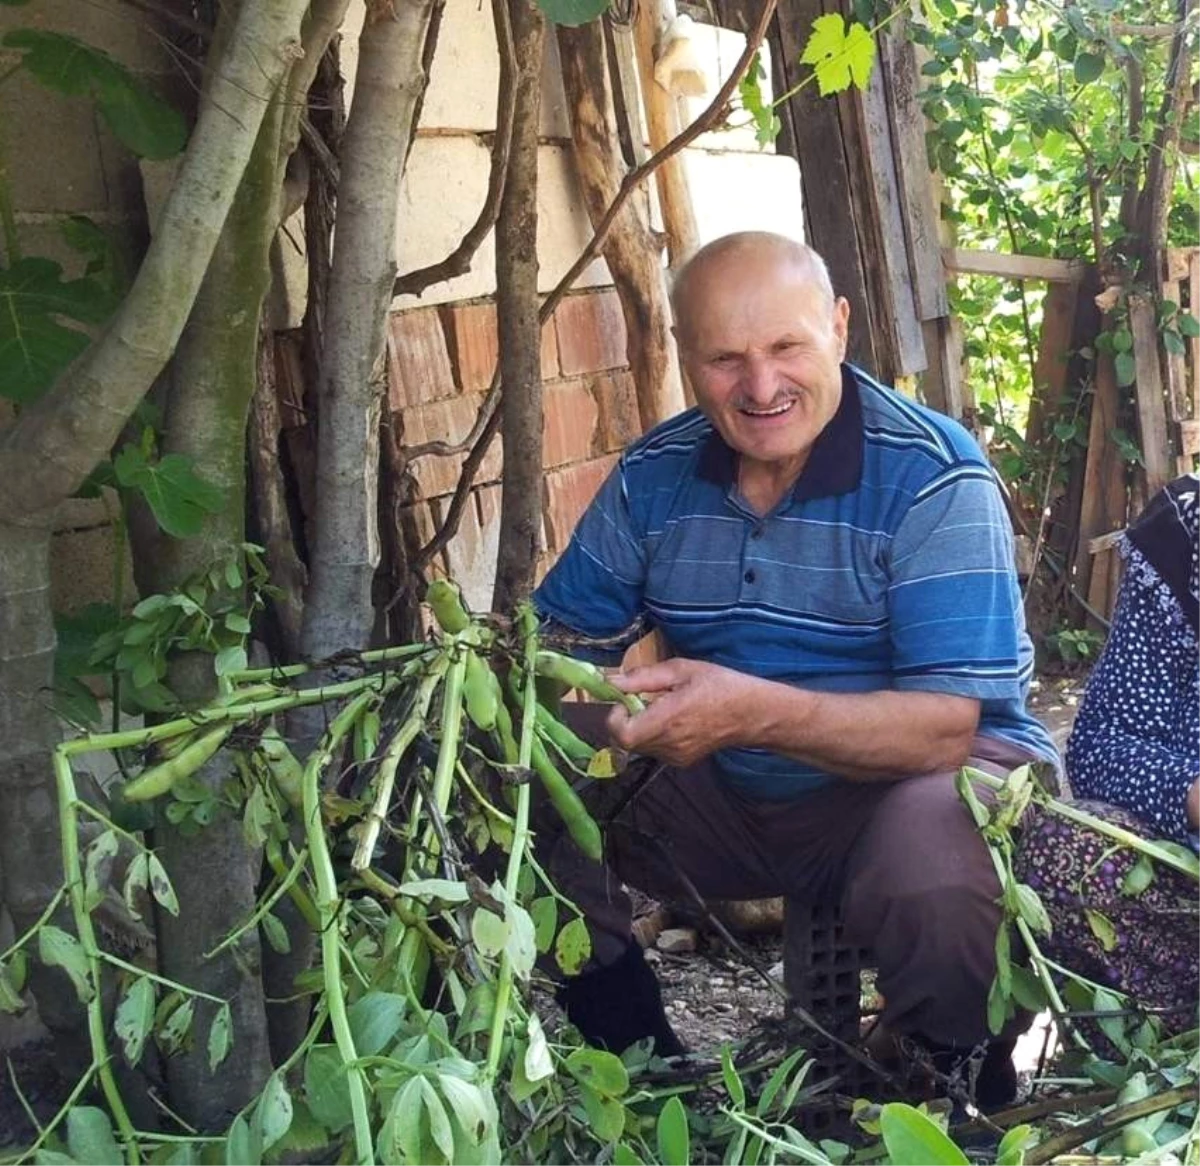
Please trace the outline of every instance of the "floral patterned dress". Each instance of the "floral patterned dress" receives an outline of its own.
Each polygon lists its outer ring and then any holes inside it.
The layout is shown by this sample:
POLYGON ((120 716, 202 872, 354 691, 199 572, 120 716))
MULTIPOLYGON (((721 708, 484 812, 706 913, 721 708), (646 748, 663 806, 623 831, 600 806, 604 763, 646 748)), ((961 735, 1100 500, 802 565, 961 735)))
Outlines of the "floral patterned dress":
MULTIPOLYGON (((1147 838, 1166 839, 1196 848, 1196 836, 1184 814, 1187 792, 1200 774, 1200 655, 1197 638, 1197 476, 1189 474, 1162 491, 1121 540, 1127 563, 1109 639, 1090 679, 1066 751, 1067 776, 1078 807, 1147 838)), ((1200 917, 1195 880, 1158 865, 1151 883, 1133 893, 1143 880, 1131 875, 1139 854, 1089 829, 1049 813, 1033 813, 1025 820, 1014 863, 1015 874, 1042 896, 1054 929, 1044 948, 1050 958, 1097 983, 1128 994, 1173 1033, 1195 1027, 1200 983, 1200 917)))

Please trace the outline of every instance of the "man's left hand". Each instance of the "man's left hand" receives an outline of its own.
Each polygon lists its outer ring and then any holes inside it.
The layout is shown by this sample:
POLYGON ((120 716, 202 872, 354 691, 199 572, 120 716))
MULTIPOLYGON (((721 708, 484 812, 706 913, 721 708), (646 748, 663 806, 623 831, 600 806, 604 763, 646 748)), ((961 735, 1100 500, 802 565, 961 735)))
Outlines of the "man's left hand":
POLYGON ((747 739, 747 713, 753 707, 752 692, 762 682, 751 676, 713 664, 685 659, 672 659, 617 675, 611 680, 620 690, 650 697, 646 710, 634 715, 618 704, 608 718, 608 731, 615 742, 626 751, 647 754, 676 767, 685 767, 720 749, 747 739))

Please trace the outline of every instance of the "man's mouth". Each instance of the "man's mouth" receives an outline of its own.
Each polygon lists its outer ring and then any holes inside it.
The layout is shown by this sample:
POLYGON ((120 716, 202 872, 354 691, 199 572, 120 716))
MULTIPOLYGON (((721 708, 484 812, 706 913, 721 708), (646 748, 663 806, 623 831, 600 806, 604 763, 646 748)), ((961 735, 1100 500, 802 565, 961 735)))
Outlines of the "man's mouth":
POLYGON ((743 406, 739 408, 739 412, 748 417, 755 418, 768 418, 782 415, 788 412, 795 405, 795 400, 791 399, 765 408, 758 408, 743 406))

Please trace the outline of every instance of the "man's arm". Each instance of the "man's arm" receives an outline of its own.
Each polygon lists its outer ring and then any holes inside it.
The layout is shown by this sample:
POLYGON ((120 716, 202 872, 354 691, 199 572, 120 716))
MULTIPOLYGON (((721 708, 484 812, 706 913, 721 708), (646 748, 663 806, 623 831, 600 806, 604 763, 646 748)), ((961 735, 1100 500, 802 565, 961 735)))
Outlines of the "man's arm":
POLYGON ((979 717, 979 701, 970 698, 924 691, 885 691, 853 694, 817 692, 751 676, 708 663, 677 659, 637 669, 613 679, 619 688, 653 697, 645 711, 632 717, 618 705, 609 718, 609 732, 622 748, 651 755, 675 765, 688 765, 717 750, 730 747, 763 748, 856 781, 883 781, 957 768, 966 762, 979 717))

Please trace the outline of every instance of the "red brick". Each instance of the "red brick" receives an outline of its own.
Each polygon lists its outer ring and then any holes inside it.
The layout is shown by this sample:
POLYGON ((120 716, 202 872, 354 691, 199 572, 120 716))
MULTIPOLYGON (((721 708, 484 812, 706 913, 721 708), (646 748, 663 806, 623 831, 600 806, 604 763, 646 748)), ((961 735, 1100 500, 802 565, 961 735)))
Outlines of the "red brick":
POLYGON ((545 386, 543 398, 544 408, 544 434, 543 449, 544 465, 549 468, 587 460, 592 456, 598 417, 597 405, 585 381, 575 380, 545 386))
POLYGON ((546 475, 546 520, 550 549, 560 555, 567 545, 577 522, 617 460, 616 454, 607 456, 551 472, 546 475))
POLYGON ((598 410, 595 454, 621 451, 641 434, 642 430, 638 409, 634 376, 624 369, 591 377, 592 391, 598 410))
MULTIPOLYGON (((493 485, 474 490, 468 504, 464 510, 458 530, 447 548, 447 558, 451 575, 460 586, 468 609, 475 612, 490 611, 499 537, 500 504, 501 486, 493 485)), ((443 512, 448 508, 448 499, 437 504, 443 512)))
POLYGON ((620 302, 614 289, 597 293, 584 293, 566 297, 556 310, 554 317, 558 343, 560 369, 563 376, 574 376, 627 366, 626 333, 620 302))
POLYGON ((443 305, 441 310, 449 349, 458 384, 464 393, 484 391, 489 387, 497 364, 499 348, 495 303, 489 301, 443 305))
POLYGON ((552 316, 543 326, 541 333, 541 340, 540 363, 543 382, 557 378, 560 374, 559 357, 555 320, 552 316))
MULTIPOLYGON (((404 538, 408 555, 413 558, 434 536, 439 524, 439 516, 435 515, 430 502, 418 502, 399 509, 398 514, 400 528, 404 538)), ((443 552, 435 556, 431 564, 437 574, 445 571, 445 558, 443 552)))
POLYGON ((430 307, 395 313, 390 317, 388 333, 389 401, 393 411, 451 396, 456 390, 441 323, 437 309, 430 307))
MULTIPOLYGON (((478 393, 454 397, 408 408, 392 420, 400 425, 403 445, 409 448, 431 441, 461 442, 471 428, 485 394, 478 393)), ((410 469, 421 497, 430 498, 452 493, 458 480, 461 466, 466 456, 466 452, 448 456, 427 455, 412 463, 410 469)), ((501 442, 497 436, 493 442, 474 481, 481 484, 499 479, 503 464, 501 442)))

